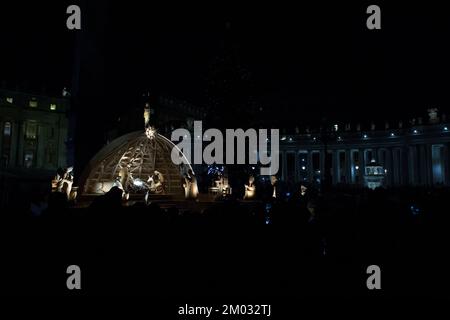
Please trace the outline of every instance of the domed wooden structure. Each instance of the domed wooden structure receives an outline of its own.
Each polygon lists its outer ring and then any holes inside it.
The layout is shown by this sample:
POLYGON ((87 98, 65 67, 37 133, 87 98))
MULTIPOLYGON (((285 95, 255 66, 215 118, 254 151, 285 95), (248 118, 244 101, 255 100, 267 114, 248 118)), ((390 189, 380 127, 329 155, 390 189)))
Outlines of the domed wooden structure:
POLYGON ((181 196, 185 195, 182 183, 184 175, 192 169, 186 158, 177 147, 169 140, 163 136, 155 132, 149 137, 148 133, 141 131, 137 131, 122 136, 116 139, 99 151, 89 163, 82 176, 80 182, 80 190, 83 195, 100 195, 106 193, 119 181, 123 187, 123 189, 131 195, 142 194, 148 191, 142 186, 146 186, 149 178, 154 175, 155 171, 161 173, 164 180, 164 194, 168 195, 181 196), (172 148, 177 148, 180 156, 184 158, 184 164, 178 165, 174 164, 171 158, 172 148))

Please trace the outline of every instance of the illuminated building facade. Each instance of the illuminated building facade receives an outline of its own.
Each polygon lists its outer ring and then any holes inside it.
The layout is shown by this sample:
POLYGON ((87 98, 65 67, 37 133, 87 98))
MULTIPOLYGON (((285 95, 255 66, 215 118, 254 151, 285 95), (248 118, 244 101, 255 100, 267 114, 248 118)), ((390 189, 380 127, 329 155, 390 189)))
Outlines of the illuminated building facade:
POLYGON ((19 92, 0 90, 0 149, 1 153, 0 166, 2 172, 19 173, 31 175, 35 172, 47 172, 54 174, 57 168, 67 166, 68 158, 68 151, 67 146, 69 131, 69 121, 68 117, 69 103, 68 99, 34 95, 19 92))
POLYGON ((430 111, 430 120, 426 123, 412 121, 406 129, 400 122, 396 129, 389 128, 387 123, 382 130, 377 130, 373 123, 367 131, 363 131, 359 125, 352 131, 350 125, 346 125, 344 130, 340 132, 337 125, 332 126, 326 136, 318 132, 292 135, 286 134, 281 137, 280 152, 280 175, 284 181, 295 183, 303 182, 320 183, 325 178, 327 173, 333 185, 344 184, 367 186, 366 168, 374 159, 385 173, 383 183, 385 187, 405 186, 427 186, 450 185, 449 164, 450 126, 445 120, 445 116, 438 120, 434 113, 430 111))

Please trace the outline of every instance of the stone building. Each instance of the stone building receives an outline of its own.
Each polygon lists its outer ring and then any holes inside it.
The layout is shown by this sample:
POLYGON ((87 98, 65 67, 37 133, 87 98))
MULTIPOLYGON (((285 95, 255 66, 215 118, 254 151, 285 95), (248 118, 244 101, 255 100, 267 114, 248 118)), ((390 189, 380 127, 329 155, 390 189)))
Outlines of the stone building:
POLYGON ((31 94, 1 89, 0 94, 0 171, 2 198, 2 205, 13 199, 6 193, 29 191, 49 185, 49 178, 54 175, 58 167, 66 167, 70 157, 67 146, 69 131, 69 125, 68 112, 70 104, 68 98, 58 98, 31 94))
POLYGON ((365 168, 373 159, 385 169, 384 185, 388 187, 408 185, 409 186, 427 186, 450 185, 449 164, 450 128, 445 116, 437 120, 434 110, 428 122, 422 121, 411 121, 407 128, 401 121, 395 128, 385 125, 379 130, 373 123, 366 132, 358 125, 352 126, 356 129, 352 131, 350 125, 344 126, 344 130, 340 131, 338 125, 330 126, 330 129, 302 134, 286 134, 281 137, 280 150, 280 175, 282 180, 293 183, 297 183, 305 181, 320 184, 327 175, 334 185, 339 184, 365 185, 365 168))

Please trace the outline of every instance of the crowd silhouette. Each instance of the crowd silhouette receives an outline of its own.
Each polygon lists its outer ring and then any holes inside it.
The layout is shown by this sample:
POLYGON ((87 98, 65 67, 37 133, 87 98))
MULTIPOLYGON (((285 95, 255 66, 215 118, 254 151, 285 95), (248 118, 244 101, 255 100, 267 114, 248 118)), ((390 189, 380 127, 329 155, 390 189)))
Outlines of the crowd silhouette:
POLYGON ((366 286, 366 268, 374 263, 383 269, 383 293, 390 296, 403 295, 445 295, 446 286, 450 283, 446 274, 449 237, 449 216, 446 209, 450 190, 446 188, 353 189, 344 186, 322 193, 310 186, 306 191, 299 186, 289 196, 263 197, 257 201, 244 201, 230 198, 202 207, 161 206, 154 202, 124 206, 121 189, 115 187, 84 208, 70 206, 64 193, 53 192, 45 199, 41 196, 35 196, 27 210, 12 209, 2 212, 2 246, 6 258, 2 264, 3 275, 8 275, 2 289, 18 293, 54 293, 69 294, 65 286, 67 265, 78 264, 83 271, 83 293, 130 294, 148 294, 158 296, 262 295, 266 296, 313 295, 371 295, 366 286))

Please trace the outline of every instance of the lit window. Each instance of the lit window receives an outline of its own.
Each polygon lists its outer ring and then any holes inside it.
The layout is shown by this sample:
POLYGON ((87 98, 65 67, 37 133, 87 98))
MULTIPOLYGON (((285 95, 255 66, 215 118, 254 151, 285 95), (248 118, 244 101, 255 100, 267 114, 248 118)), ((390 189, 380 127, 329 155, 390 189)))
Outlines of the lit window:
POLYGON ((38 127, 36 122, 32 121, 31 121, 27 123, 26 130, 26 138, 29 139, 36 139, 37 135, 37 129, 38 127))
POLYGON ((57 107, 56 104, 50 104, 50 110, 55 111, 57 107))
POLYGON ((10 122, 6 122, 4 126, 4 130, 3 132, 4 136, 10 136, 11 134, 11 124, 10 122))
POLYGON ((8 103, 12 104, 13 102, 13 98, 11 97, 7 97, 6 100, 8 103))
POLYGON ((30 100, 29 102, 29 106, 33 108, 39 107, 38 106, 38 102, 34 100, 30 100))

